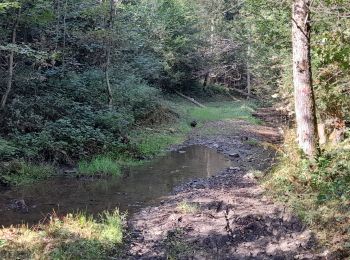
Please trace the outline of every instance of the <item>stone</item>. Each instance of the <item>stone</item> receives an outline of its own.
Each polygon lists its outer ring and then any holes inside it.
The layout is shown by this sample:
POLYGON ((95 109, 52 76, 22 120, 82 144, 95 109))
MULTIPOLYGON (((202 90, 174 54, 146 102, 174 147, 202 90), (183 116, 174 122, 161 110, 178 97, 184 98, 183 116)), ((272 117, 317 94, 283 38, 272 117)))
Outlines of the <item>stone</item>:
POLYGON ((237 153, 230 153, 229 156, 234 158, 238 158, 241 156, 237 153))

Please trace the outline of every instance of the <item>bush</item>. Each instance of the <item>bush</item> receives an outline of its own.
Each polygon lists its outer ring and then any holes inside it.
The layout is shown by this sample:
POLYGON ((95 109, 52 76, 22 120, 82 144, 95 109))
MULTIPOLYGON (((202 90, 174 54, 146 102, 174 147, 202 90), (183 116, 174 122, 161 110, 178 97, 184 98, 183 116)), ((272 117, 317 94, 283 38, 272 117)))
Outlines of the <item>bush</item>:
POLYGON ((64 80, 52 77, 47 83, 38 83, 37 95, 24 91, 9 104, 0 129, 6 137, 0 144, 0 158, 15 156, 31 160, 43 160, 57 163, 72 164, 83 158, 88 158, 94 155, 113 151, 117 152, 125 149, 125 145, 120 142, 136 124, 154 124, 166 122, 172 120, 174 114, 165 104, 161 102, 160 93, 157 89, 151 87, 137 77, 124 72, 124 77, 115 77, 111 79, 114 95, 114 107, 111 111, 107 106, 106 101, 105 86, 101 83, 102 71, 98 69, 91 69, 81 73, 71 72, 67 74, 64 80))
POLYGON ((21 161, 12 161, 10 162, 5 162, 0 164, 0 183, 13 185, 28 184, 32 183, 34 181, 40 180, 44 180, 54 175, 57 172, 53 166, 45 164, 35 164, 27 162, 21 161))
POLYGON ((0 139, 0 161, 8 160, 12 158, 16 155, 18 151, 17 149, 12 143, 1 138, 0 139))

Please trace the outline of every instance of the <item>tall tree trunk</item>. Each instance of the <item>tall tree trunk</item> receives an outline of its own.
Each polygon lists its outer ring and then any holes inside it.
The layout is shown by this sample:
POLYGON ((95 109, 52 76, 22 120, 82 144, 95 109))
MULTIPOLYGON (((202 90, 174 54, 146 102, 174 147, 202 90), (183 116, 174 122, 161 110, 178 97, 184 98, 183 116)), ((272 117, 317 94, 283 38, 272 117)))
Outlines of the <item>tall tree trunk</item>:
POLYGON ((251 54, 251 26, 249 26, 248 33, 248 38, 247 55, 247 59, 246 63, 247 69, 247 98, 248 100, 251 95, 251 91, 252 89, 251 82, 251 72, 250 68, 251 54))
POLYGON ((56 3, 56 9, 57 7, 56 14, 56 27, 55 31, 56 29, 55 44, 55 52, 58 48, 59 41, 60 35, 60 28, 61 12, 61 0, 57 0, 56 3))
POLYGON ((112 33, 114 24, 114 20, 116 9, 115 10, 116 0, 110 0, 109 20, 108 29, 109 33, 107 42, 106 51, 106 57, 105 76, 106 83, 108 98, 108 105, 111 110, 113 106, 113 94, 109 76, 109 68, 111 60, 112 37, 112 33))
POLYGON ((252 92, 250 91, 252 90, 251 85, 251 75, 249 62, 247 62, 247 99, 249 99, 249 96, 250 98, 252 92))
POLYGON ((64 12, 63 19, 63 40, 62 57, 62 62, 63 68, 65 68, 65 64, 66 52, 66 41, 67 27, 66 22, 67 14, 68 0, 65 0, 63 12, 64 12))
MULTIPOLYGON (((8 67, 8 71, 7 86, 4 94, 2 97, 1 101, 0 110, 4 110, 6 105, 7 100, 12 88, 13 79, 14 73, 14 57, 15 53, 14 50, 11 50, 9 56, 8 67)), ((18 22, 20 14, 20 9, 19 9, 13 29, 12 34, 12 38, 11 42, 12 44, 16 44, 16 36, 18 24, 18 22)))
POLYGON ((110 83, 109 72, 110 59, 111 53, 111 46, 107 46, 107 59, 105 71, 105 77, 107 90, 108 98, 108 106, 111 110, 113 107, 113 95, 112 88, 110 83))
POLYGON ((317 124, 315 106, 315 102, 312 84, 311 62, 310 49, 310 0, 293 0, 293 16, 292 21, 293 25, 292 30, 293 52, 293 80, 294 84, 295 106, 297 129, 297 135, 299 146, 310 159, 315 158, 318 153, 318 143, 317 124))
POLYGON ((205 73, 203 84, 203 87, 206 88, 208 84, 209 74, 209 72, 205 73))

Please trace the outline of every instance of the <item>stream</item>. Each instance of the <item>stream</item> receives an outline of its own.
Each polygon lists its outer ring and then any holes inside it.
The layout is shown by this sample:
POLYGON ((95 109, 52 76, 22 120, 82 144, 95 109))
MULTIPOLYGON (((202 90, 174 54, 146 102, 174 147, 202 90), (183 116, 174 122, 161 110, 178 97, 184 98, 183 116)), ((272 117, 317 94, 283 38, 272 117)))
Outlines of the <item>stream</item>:
POLYGON ((143 207, 153 205, 159 202, 172 192, 173 188, 191 179, 211 177, 232 164, 230 160, 216 151, 203 146, 194 145, 167 154, 143 165, 124 169, 122 176, 99 179, 82 179, 59 177, 30 185, 11 189, 0 190, 0 226, 8 226, 22 223, 32 225, 49 218, 53 212, 59 216, 63 216, 68 213, 85 212, 96 216, 103 211, 118 208, 122 211, 127 211, 129 216, 143 207))

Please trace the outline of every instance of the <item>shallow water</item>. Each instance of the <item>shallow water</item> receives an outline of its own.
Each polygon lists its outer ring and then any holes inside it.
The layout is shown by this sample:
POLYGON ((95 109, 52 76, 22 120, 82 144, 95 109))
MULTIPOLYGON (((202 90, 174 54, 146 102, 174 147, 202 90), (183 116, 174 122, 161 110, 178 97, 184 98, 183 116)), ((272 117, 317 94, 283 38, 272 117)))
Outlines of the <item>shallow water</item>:
POLYGON ((19 188, 0 192, 0 226, 6 226, 23 223, 34 224, 49 217, 54 210, 60 216, 80 211, 96 215, 105 210, 112 210, 117 207, 122 211, 128 211, 129 215, 141 208, 161 201, 164 196, 170 194, 174 187, 186 181, 196 178, 204 178, 214 175, 231 164, 230 160, 214 151, 203 146, 191 146, 178 151, 171 152, 164 156, 143 165, 124 170, 123 176, 105 179, 92 179, 86 180, 61 177, 19 188), (24 202, 26 206, 24 210, 19 207, 24 202))

